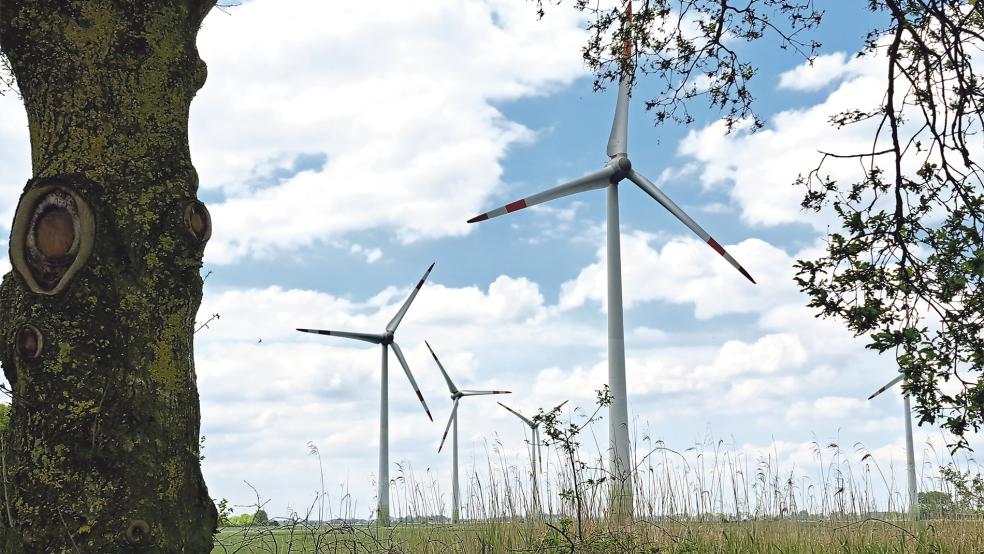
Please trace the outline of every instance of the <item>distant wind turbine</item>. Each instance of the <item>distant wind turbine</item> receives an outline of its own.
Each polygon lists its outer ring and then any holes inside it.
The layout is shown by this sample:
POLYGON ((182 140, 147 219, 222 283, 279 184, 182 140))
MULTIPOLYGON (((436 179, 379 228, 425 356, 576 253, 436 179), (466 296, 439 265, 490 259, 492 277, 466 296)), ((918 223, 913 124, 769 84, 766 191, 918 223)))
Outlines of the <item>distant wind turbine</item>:
MULTIPOLYGON (((531 429, 532 435, 531 451, 532 471, 533 509, 538 512, 541 510, 538 480, 538 476, 542 471, 542 454, 538 428, 541 422, 540 420, 530 420, 517 411, 500 402, 496 402, 501 406, 524 422, 531 429), (538 469, 538 459, 540 464, 538 469)), ((566 400, 554 409, 560 408, 568 402, 566 400)))
MULTIPOLYGON (((903 393, 906 441, 906 455, 907 481, 909 501, 909 509, 910 515, 914 517, 918 512, 918 498, 915 468, 913 437, 911 419, 911 410, 910 399, 908 395, 903 393)), ((895 378, 868 397, 868 400, 871 400, 905 378, 903 373, 895 378)))
POLYGON ((394 334, 408 309, 434 267, 432 263, 397 313, 385 327, 384 333, 380 334, 309 329, 296 329, 302 332, 341 337, 382 345, 380 397, 380 436, 378 498, 379 501, 377 523, 384 526, 389 526, 389 474, 388 429, 388 347, 391 346, 418 398, 431 421, 433 417, 409 368, 401 349, 394 340, 394 334))
MULTIPOLYGON (((607 147, 608 162, 602 169, 579 178, 471 218, 468 223, 479 222, 538 204, 581 192, 605 188, 607 193, 608 362, 609 366, 608 382, 612 395, 609 420, 609 463, 612 477, 611 508, 617 515, 629 517, 632 510, 631 461, 629 446, 622 297, 618 197, 618 184, 627 178, 660 204, 696 234, 751 282, 756 283, 749 273, 712 237, 645 176, 635 171, 627 155, 627 137, 630 81, 632 76, 622 73, 620 80, 614 118, 607 147)), ((626 38, 623 55, 628 59, 633 55, 631 38, 626 38)), ((632 8, 630 1, 627 5, 627 17, 631 22, 632 8)))
POLYGON ((427 341, 425 343, 430 351, 448 386, 453 402, 453 407, 438 450, 440 452, 447 437, 449 429, 454 426, 452 441, 453 448, 452 489, 452 512, 451 519, 452 523, 457 523, 459 519, 460 503, 458 469, 458 436, 457 411, 460 399, 467 396, 506 394, 510 395, 511 391, 485 390, 459 390, 455 385, 427 341))

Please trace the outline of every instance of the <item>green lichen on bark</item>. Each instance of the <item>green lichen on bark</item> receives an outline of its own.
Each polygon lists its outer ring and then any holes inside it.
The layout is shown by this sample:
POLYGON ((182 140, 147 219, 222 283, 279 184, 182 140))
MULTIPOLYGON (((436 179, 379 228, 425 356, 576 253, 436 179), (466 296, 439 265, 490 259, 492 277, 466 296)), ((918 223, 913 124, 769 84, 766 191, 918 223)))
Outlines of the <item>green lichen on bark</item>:
POLYGON ((24 191, 55 182, 72 188, 91 208, 96 225, 91 255, 62 292, 51 296, 32 292, 16 270, 6 275, 0 285, 0 361, 14 392, 9 426, 4 435, 7 494, 0 501, 0 552, 210 552, 216 515, 199 467, 199 404, 193 360, 193 320, 201 300, 200 270, 203 246, 184 226, 184 208, 196 199, 197 175, 191 163, 187 133, 190 102, 205 80, 205 67, 195 48, 196 31, 215 0, 3 0, 0 4, 0 48, 9 59, 28 113, 33 174, 24 191), (13 343, 18 328, 30 324, 42 332, 44 347, 37 359, 24 356, 13 343))

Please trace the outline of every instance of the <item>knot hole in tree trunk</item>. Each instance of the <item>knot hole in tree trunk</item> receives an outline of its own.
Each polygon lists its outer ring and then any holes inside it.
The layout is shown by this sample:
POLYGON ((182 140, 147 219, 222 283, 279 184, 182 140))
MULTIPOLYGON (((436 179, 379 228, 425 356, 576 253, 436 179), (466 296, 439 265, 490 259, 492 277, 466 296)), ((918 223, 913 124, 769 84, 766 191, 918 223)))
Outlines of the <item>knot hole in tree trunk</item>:
POLYGON ((22 198, 16 212, 11 237, 11 258, 13 266, 33 292, 52 295, 61 291, 85 262, 92 248, 95 230, 92 212, 85 200, 73 189, 62 183, 38 186, 30 189, 22 198))

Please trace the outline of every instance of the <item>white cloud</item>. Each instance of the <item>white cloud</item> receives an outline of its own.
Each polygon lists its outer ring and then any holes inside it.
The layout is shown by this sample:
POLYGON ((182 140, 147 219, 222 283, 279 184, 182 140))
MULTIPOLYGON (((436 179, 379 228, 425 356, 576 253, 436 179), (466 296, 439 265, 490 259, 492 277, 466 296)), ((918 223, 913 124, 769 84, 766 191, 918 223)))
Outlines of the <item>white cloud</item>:
MULTIPOLYGON (((769 226, 793 223, 807 223, 822 231, 830 221, 830 214, 818 215, 803 212, 800 205, 806 188, 792 185, 800 174, 805 175, 819 164, 822 151, 840 154, 869 151, 877 120, 854 125, 838 130, 831 126, 829 118, 839 112, 850 109, 870 109, 877 106, 884 92, 884 79, 878 58, 871 57, 846 61, 841 53, 820 57, 814 67, 804 64, 784 74, 780 87, 793 90, 811 90, 843 79, 822 103, 810 107, 786 110, 771 116, 768 127, 756 133, 741 131, 727 135, 722 121, 689 132, 680 145, 679 152, 688 162, 699 164, 700 181, 706 188, 734 183, 730 195, 740 208, 742 219, 746 224, 769 226)), ((848 181, 859 178, 857 160, 828 160, 823 171, 836 180, 848 181)))
MULTIPOLYGON (((705 319, 728 313, 758 312, 796 298, 796 293, 792 286, 792 258, 780 249, 758 239, 749 239, 735 245, 724 246, 752 275, 758 284, 752 285, 721 257, 701 241, 687 237, 676 237, 667 242, 658 250, 653 246, 657 236, 639 231, 622 234, 621 245, 622 260, 632 260, 622 266, 623 302, 626 310, 642 302, 660 301, 676 303, 694 303, 696 318, 705 319)), ((582 270, 575 279, 565 282, 561 289, 560 306, 565 309, 575 308, 593 300, 607 305, 606 248, 603 244, 597 251, 597 261, 582 270)))
POLYGON ((816 399, 811 402, 795 402, 786 412, 786 417, 793 419, 800 419, 807 416, 823 419, 846 419, 859 418, 868 412, 868 405, 861 399, 853 397, 825 396, 816 399))
POLYGON ((791 333, 765 335, 750 344, 742 341, 730 340, 723 344, 718 355, 712 364, 703 370, 702 374, 724 379, 742 374, 751 373, 772 374, 782 371, 788 371, 801 367, 807 360, 807 355, 799 337, 791 333))
POLYGON ((669 334, 662 330, 645 326, 641 326, 632 329, 628 336, 643 341, 648 341, 657 342, 665 340, 669 334))
POLYGON ((812 63, 807 62, 780 74, 778 88, 787 90, 802 91, 815 91, 838 81, 846 77, 857 75, 865 71, 865 65, 869 65, 867 59, 852 58, 848 60, 846 52, 837 52, 816 57, 812 63))
POLYGON ((505 118, 492 103, 547 93, 586 73, 577 52, 585 36, 575 12, 558 8, 540 22, 526 4, 502 0, 439 0, 421 4, 395 1, 341 5, 302 0, 287 5, 269 0, 253 0, 233 10, 231 18, 220 13, 210 15, 198 40, 202 57, 209 65, 209 80, 192 106, 191 146, 204 190, 221 188, 231 197, 211 206, 215 231, 207 255, 211 263, 229 263, 243 256, 290 250, 350 233, 379 228, 392 232, 401 242, 468 233, 465 221, 500 184, 501 161, 510 146, 532 138, 530 130, 505 118), (325 165, 261 186, 249 183, 259 175, 271 175, 292 165, 299 154, 325 154, 325 165))
POLYGON ((371 264, 381 259, 382 257, 382 251, 378 248, 369 248, 358 244, 354 244, 349 248, 351 253, 365 256, 367 264, 371 264))

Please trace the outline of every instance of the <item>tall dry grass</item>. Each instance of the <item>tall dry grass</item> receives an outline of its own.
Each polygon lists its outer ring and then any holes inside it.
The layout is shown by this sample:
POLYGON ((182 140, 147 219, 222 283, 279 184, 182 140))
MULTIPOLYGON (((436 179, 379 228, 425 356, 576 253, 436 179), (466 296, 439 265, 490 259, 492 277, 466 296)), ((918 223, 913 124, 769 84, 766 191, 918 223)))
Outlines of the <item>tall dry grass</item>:
MULTIPOLYGON (((630 521, 607 519, 610 476, 606 468, 607 454, 592 425, 586 424, 577 438, 578 449, 566 450, 551 440, 542 444, 542 467, 532 468, 527 438, 521 448, 507 447, 499 436, 484 440, 480 456, 464 461, 460 526, 447 525, 450 506, 448 478, 429 469, 419 472, 406 462, 397 463, 390 493, 393 528, 353 523, 355 517, 371 518, 365 505, 360 510, 344 486, 334 496, 323 488, 304 514, 293 513, 279 519, 279 527, 223 529, 215 552, 233 553, 268 552, 650 552, 984 552, 984 511, 956 511, 946 518, 908 522, 905 467, 894 462, 882 464, 861 443, 844 448, 839 440, 813 440, 807 453, 791 457, 777 441, 770 449, 755 450, 709 436, 681 449, 671 448, 648 433, 636 432, 633 464, 634 518, 630 521), (532 491, 533 471, 538 471, 539 493, 532 491)), ((940 491, 958 500, 959 492, 939 471, 946 466, 977 476, 982 470, 970 453, 952 454, 928 442, 920 446, 918 460, 919 491, 940 491)), ((576 425, 592 417, 574 409, 566 415, 576 425)))

